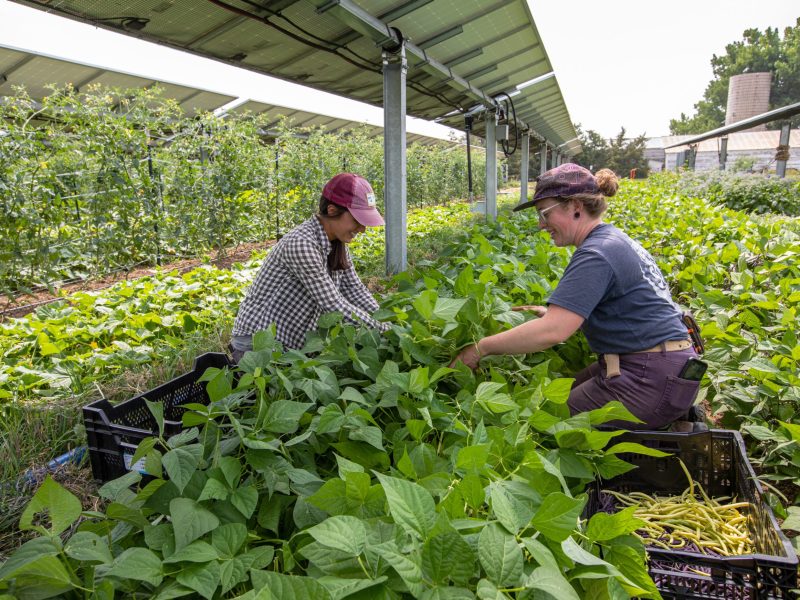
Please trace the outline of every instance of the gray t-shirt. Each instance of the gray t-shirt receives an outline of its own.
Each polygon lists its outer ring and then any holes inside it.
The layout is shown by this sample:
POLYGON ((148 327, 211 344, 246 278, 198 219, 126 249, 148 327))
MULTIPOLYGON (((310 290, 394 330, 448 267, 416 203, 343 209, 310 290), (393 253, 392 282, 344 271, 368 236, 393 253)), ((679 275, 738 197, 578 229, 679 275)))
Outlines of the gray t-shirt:
POLYGON ((592 350, 597 353, 627 353, 648 349, 664 341, 689 339, 687 330, 681 319, 681 312, 671 298, 667 284, 654 259, 643 247, 613 225, 602 224, 593 229, 574 254, 555 290, 549 298, 547 303, 559 306, 582 316, 585 320, 581 327, 592 350))

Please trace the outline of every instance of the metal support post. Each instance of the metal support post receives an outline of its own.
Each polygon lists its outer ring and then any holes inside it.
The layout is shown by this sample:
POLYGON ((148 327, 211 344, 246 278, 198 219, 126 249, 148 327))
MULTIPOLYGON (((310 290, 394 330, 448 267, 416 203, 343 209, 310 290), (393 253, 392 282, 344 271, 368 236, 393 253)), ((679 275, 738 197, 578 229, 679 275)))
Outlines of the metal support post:
POLYGON ((496 137, 497 115, 494 110, 488 110, 486 117, 486 158, 485 162, 486 166, 485 189, 485 213, 487 218, 495 219, 497 215, 497 207, 496 203, 497 195, 497 154, 496 137))
POLYGON ((719 159, 719 170, 724 171, 726 167, 727 156, 727 152, 728 136, 722 137, 720 142, 719 159))
POLYGON ((547 166, 548 162, 547 161, 548 145, 546 141, 544 141, 541 146, 540 165, 540 175, 548 170, 547 166))
POLYGON ((529 172, 529 157, 530 135, 526 132, 522 134, 520 164, 520 203, 523 203, 527 201, 527 196, 529 172))
POLYGON ((390 275, 405 271, 407 264, 406 225, 407 184, 406 179, 406 80, 407 66, 405 49, 402 45, 397 53, 383 52, 384 102, 384 196, 386 255, 386 273, 390 275))
POLYGON ((778 152, 778 159, 776 163, 776 175, 780 178, 784 178, 790 151, 789 145, 791 132, 789 123, 785 123, 781 128, 778 152))

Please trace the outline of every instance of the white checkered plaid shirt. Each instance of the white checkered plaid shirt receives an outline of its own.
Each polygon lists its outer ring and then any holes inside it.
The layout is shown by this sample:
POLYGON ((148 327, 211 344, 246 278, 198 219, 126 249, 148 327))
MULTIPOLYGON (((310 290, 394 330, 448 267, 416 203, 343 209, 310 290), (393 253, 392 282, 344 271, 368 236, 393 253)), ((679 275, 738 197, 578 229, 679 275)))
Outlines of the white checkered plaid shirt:
POLYGON ((320 315, 338 310, 346 321, 357 325, 364 324, 384 330, 387 326, 375 320, 371 314, 380 307, 358 276, 352 264, 348 269, 330 272, 327 267, 327 258, 332 247, 318 218, 312 217, 284 236, 268 254, 239 308, 233 330, 233 336, 248 336, 275 323, 278 340, 287 348, 302 348, 307 332, 315 330, 320 315))

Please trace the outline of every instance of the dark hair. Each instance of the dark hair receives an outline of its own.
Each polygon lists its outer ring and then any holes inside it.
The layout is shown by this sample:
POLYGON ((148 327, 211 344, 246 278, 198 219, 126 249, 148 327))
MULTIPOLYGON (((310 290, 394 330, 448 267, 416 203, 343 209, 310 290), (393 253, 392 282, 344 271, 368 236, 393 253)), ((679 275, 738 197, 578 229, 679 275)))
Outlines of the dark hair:
MULTIPOLYGON (((331 241, 331 250, 327 259, 327 265, 329 271, 345 270, 350 268, 350 262, 345 244, 339 240, 337 239, 331 241)), ((322 219, 327 220, 331 220, 340 218, 342 214, 348 212, 346 208, 340 206, 332 202, 323 196, 320 199, 318 216, 322 219), (328 206, 333 206, 336 210, 334 215, 329 215, 328 206)))
POLYGON ((605 168, 598 171, 594 176, 600 192, 595 194, 587 193, 576 194, 563 199, 569 201, 575 200, 581 203, 588 214, 593 217, 599 216, 605 212, 607 208, 606 198, 614 196, 619 188, 617 175, 609 169, 605 168))

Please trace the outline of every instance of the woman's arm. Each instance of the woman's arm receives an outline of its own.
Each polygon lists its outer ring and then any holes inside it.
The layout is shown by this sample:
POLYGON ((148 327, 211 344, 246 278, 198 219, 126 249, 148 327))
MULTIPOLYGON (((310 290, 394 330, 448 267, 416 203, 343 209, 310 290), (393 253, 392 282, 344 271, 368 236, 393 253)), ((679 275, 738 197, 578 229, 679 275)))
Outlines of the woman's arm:
POLYGON ((383 329, 382 324, 371 317, 370 312, 351 302, 344 296, 336 286, 328 273, 325 258, 312 242, 301 239, 286 248, 286 266, 300 282, 307 292, 323 313, 338 311, 342 314, 345 321, 358 325, 362 322, 368 326, 383 329))
POLYGON ((375 312, 379 307, 378 303, 365 285, 358 276, 352 264, 351 258, 351 266, 341 274, 340 287, 343 296, 353 304, 360 307, 369 312, 375 312))
POLYGON ((481 358, 490 355, 521 354, 542 351, 566 340, 583 324, 584 318, 578 314, 556 305, 551 305, 542 318, 526 322, 511 329, 482 339, 478 343, 465 348, 461 352, 451 364, 461 361, 472 369, 476 368, 481 358))

